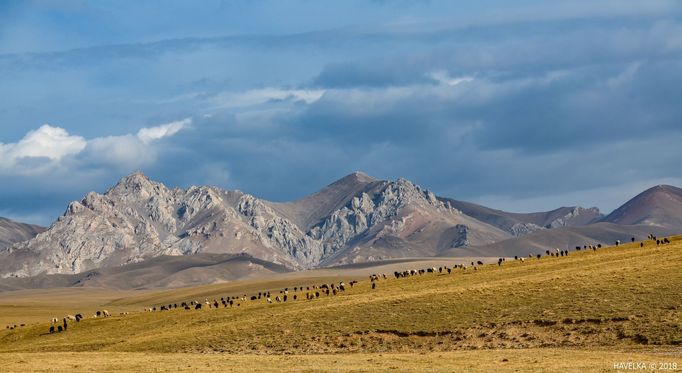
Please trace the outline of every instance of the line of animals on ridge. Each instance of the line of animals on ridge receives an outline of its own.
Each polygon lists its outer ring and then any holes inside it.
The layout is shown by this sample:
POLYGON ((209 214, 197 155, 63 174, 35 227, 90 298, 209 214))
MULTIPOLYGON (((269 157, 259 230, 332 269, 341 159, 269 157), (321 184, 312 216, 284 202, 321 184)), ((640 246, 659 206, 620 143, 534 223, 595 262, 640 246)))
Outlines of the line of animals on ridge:
MULTIPOLYGON (((207 298, 204 303, 196 301, 183 302, 179 305, 175 303, 156 307, 144 308, 145 312, 167 311, 179 308, 186 310, 208 308, 220 308, 220 304, 225 308, 235 306, 240 307, 242 302, 265 299, 268 304, 272 304, 273 300, 270 291, 264 291, 249 297, 245 294, 241 296, 220 297, 220 302, 215 298, 211 303, 207 298)), ((306 300, 318 299, 321 295, 334 296, 346 291, 347 286, 353 287, 359 283, 354 279, 347 284, 343 282, 310 286, 305 286, 306 300)), ((434 267, 416 270, 395 271, 393 276, 397 279, 437 272, 451 274, 454 269, 467 270, 467 265, 459 264, 452 267, 434 267)), ((62 320, 62 325, 56 325, 60 322, 58 318, 52 318, 49 333, 62 332, 67 330, 69 321, 79 322, 84 318, 82 314, 66 315, 62 320)), ((288 287, 279 291, 279 295, 275 295, 274 302, 286 302, 290 299, 297 300, 299 291, 304 292, 304 286, 295 286, 291 295, 288 287)), ((377 283, 381 278, 388 279, 387 274, 373 274, 369 276, 371 284, 371 289, 376 289, 377 283)), ((555 251, 545 250, 546 256, 557 257, 568 256, 570 251, 555 249, 555 251)), ((671 241, 667 238, 658 239, 654 234, 648 234, 647 239, 655 241, 657 246, 669 244, 671 241)), ((602 248, 602 244, 592 245, 576 246, 575 250, 577 251, 602 248)), ((92 317, 97 318, 111 316, 110 312, 106 310, 97 311, 92 317)), ((473 270, 477 271, 479 266, 484 264, 481 260, 471 263, 473 270)), ((543 254, 529 254, 529 258, 541 258, 543 254)), ((499 258, 496 265, 501 266, 507 258, 499 258)), ((514 256, 514 260, 524 262, 525 257, 514 256)), ((8 325, 6 329, 15 329, 18 325, 8 325)), ((621 241, 617 240, 614 246, 621 246, 621 241)), ((128 312, 121 312, 120 315, 128 315, 128 312)), ((635 243, 635 238, 631 237, 631 242, 635 243)), ((639 245, 644 248, 644 240, 639 245)), ((22 328, 27 324, 21 324, 22 328)))

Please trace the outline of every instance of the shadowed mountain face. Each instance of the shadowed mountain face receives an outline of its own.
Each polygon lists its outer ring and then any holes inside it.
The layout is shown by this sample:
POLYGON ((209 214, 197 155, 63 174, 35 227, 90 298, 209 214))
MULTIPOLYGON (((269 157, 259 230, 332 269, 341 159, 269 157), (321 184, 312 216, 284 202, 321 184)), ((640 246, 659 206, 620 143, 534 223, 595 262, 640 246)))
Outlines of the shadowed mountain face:
POLYGON ((0 249, 4 248, 18 242, 29 240, 45 230, 45 228, 39 226, 28 224, 18 223, 8 219, 0 217, 0 249))
POLYGON ((320 191, 314 194, 297 201, 285 203, 268 203, 271 207, 295 223, 304 230, 308 230, 320 223, 335 211, 340 209, 347 205, 355 196, 363 192, 381 184, 382 182, 363 173, 359 172, 355 172, 329 185, 320 191))
POLYGON ((449 248, 465 245, 483 245, 510 237, 508 233, 470 217, 438 200, 434 194, 405 180, 381 181, 360 173, 351 174, 309 197, 290 203, 271 203, 238 191, 227 191, 211 187, 192 187, 188 189, 172 189, 150 180, 139 172, 124 178, 104 194, 90 193, 81 200, 70 204, 63 215, 47 231, 28 241, 13 245, 0 253, 0 274, 4 277, 23 277, 46 273, 72 274, 99 268, 135 263, 163 255, 183 256, 201 253, 230 254, 245 252, 254 257, 294 269, 401 257, 434 256, 449 248))
POLYGON ((603 217, 598 208, 594 207, 590 208, 576 207, 563 207, 547 212, 523 213, 512 213, 493 209, 472 203, 446 198, 441 198, 443 201, 460 210, 465 214, 484 222, 499 228, 515 236, 520 236, 544 229, 550 229, 562 227, 573 227, 586 225, 598 221, 603 217))
POLYGON ((248 255, 236 254, 198 254, 189 256, 161 256, 138 263, 97 269, 74 274, 57 274, 47 275, 43 274, 31 277, 13 278, 8 278, 0 280, 0 290, 16 290, 36 288, 76 287, 94 287, 123 290, 128 289, 172 288, 196 285, 219 283, 230 281, 264 277, 270 275, 289 271, 286 267, 254 258, 248 255))
MULTIPOLYGON (((572 249, 576 246, 593 245, 612 245, 616 240, 627 241, 631 239, 644 240, 650 234, 663 236, 682 233, 682 189, 666 185, 661 185, 649 189, 633 198, 607 216, 602 218, 597 214, 599 210, 575 208, 561 219, 565 224, 554 229, 537 229, 524 235, 486 245, 455 248, 442 253, 442 255, 467 256, 509 256, 541 253, 549 248, 572 249)), ((459 202, 454 206, 463 206, 463 211, 468 211, 495 225, 505 229, 520 216, 525 219, 530 216, 535 218, 542 217, 543 213, 527 214, 511 214, 464 202, 459 202), (474 205, 473 209, 466 205, 474 205)), ((551 219, 557 215, 562 215, 567 207, 543 214, 551 219)))
POLYGON ((682 189, 673 186, 665 185, 659 185, 645 191, 633 198, 604 218, 603 221, 613 223, 630 225, 639 224, 672 228, 678 228, 682 227, 682 189))
POLYGON ((619 225, 610 223, 601 222, 579 227, 562 227, 554 229, 536 231, 526 235, 505 240, 486 245, 455 248, 442 253, 443 256, 481 256, 512 257, 516 255, 523 256, 539 254, 544 254, 546 250, 552 250, 556 249, 573 251, 576 246, 593 245, 613 245, 616 241, 627 242, 632 238, 638 241, 647 239, 648 234, 653 234, 660 237, 682 233, 682 227, 676 228, 666 228, 658 226, 642 225, 619 225))

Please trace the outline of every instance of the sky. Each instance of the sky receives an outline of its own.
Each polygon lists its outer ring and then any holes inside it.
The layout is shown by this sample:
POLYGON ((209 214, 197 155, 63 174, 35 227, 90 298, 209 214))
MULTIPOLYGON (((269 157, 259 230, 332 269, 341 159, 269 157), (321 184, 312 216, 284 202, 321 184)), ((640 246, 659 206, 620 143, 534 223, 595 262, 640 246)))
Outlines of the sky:
POLYGON ((660 184, 682 185, 682 2, 670 0, 476 1, 311 1, 256 0, 154 1, 0 0, 0 216, 47 226, 63 212, 70 201, 80 199, 89 191, 104 192, 120 178, 137 170, 169 186, 212 185, 227 189, 238 189, 268 200, 283 201, 301 198, 352 172, 361 171, 380 179, 406 178, 440 195, 516 212, 542 211, 564 206, 597 206, 606 214, 646 188, 660 184))

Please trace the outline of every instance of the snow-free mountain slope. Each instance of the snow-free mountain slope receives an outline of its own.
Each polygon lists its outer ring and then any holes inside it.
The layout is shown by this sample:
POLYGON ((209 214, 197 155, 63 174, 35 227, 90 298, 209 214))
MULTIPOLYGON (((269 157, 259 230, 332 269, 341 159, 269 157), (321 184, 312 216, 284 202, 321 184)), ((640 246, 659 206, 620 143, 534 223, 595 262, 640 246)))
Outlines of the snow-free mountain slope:
POLYGON ((0 249, 4 248, 18 242, 29 240, 46 229, 36 225, 20 223, 1 217, 0 218, 0 249))
POLYGON ((682 189, 668 185, 659 185, 646 190, 633 198, 604 218, 603 221, 612 223, 629 225, 634 224, 640 224, 676 228, 682 229, 682 189))
POLYGON ((4 276, 27 276, 43 273, 77 273, 92 269, 138 262, 162 255, 189 255, 199 253, 236 253, 247 252, 255 257, 294 268, 302 268, 306 260, 296 260, 296 253, 310 241, 295 225, 279 217, 268 207, 257 199, 247 194, 208 187, 192 187, 186 190, 168 188, 149 179, 139 172, 124 178, 115 186, 104 194, 88 193, 83 200, 71 203, 64 214, 46 231, 31 240, 6 249, 0 262, 0 272, 4 276))
POLYGON ((385 182, 355 198, 347 205, 333 214, 312 231, 314 237, 321 237, 327 241, 346 241, 345 247, 324 260, 323 265, 333 265, 402 257, 434 256, 444 250, 460 246, 489 244, 510 237, 508 233, 470 217, 442 202, 431 192, 413 184, 405 179, 399 179, 394 182, 385 182))
POLYGON ((161 256, 140 262, 121 266, 102 268, 87 271, 76 274, 59 274, 43 275, 21 278, 8 278, 0 280, 0 291, 42 288, 87 287, 114 289, 136 289, 173 288, 257 278, 289 271, 286 267, 241 254, 197 254, 185 256, 161 256))
POLYGON ((404 179, 393 181, 377 180, 360 173, 348 175, 311 196, 291 203, 272 203, 238 191, 227 191, 212 187, 191 187, 187 189, 171 189, 150 179, 138 172, 125 177, 104 194, 88 193, 82 200, 70 203, 65 212, 49 229, 30 240, 0 251, 0 275, 4 277, 23 277, 46 273, 72 274, 95 269, 136 263, 163 255, 194 255, 200 253, 230 254, 247 253, 256 258, 295 269, 311 268, 322 265, 418 256, 432 256, 450 248, 465 245, 484 245, 509 237, 508 233, 467 216, 437 199, 434 194, 404 179))
MULTIPOLYGON (((401 178, 394 181, 378 180, 361 173, 353 173, 300 200, 286 203, 265 201, 240 191, 223 190, 215 187, 194 186, 187 189, 169 188, 137 172, 125 177, 103 194, 90 192, 81 200, 70 203, 64 214, 45 231, 30 239, 0 250, 0 277, 27 277, 43 274, 72 274, 139 263, 162 256, 223 255, 246 253, 256 259, 295 270, 390 259, 458 255, 514 256, 549 247, 571 248, 576 245, 600 243, 608 244, 634 236, 639 239, 648 234, 669 234, 682 232, 681 206, 682 194, 677 187, 661 186, 644 192, 595 224, 602 217, 597 208, 565 207, 550 211, 524 214, 510 213, 456 200, 438 197, 432 192, 401 178)), ((193 276, 210 282, 209 278, 199 274, 203 269, 192 269, 193 276)))
POLYGON ((600 244, 606 246, 614 245, 616 241, 627 242, 633 237, 638 241, 647 239, 648 234, 653 234, 661 237, 673 235, 682 231, 681 229, 669 228, 646 225, 621 225, 603 222, 577 227, 563 227, 537 231, 529 234, 500 241, 491 244, 456 248, 445 251, 440 255, 447 256, 486 256, 507 257, 532 255, 545 253, 546 250, 552 250, 556 249, 573 251, 576 246, 595 245, 600 244))
POLYGON ((521 213, 514 213, 493 209, 473 203, 455 200, 448 198, 441 198, 444 202, 449 203, 454 207, 466 214, 470 216, 506 231, 515 236, 519 236, 537 231, 543 229, 549 229, 567 226, 581 226, 596 222, 603 217, 598 208, 594 207, 590 208, 578 207, 563 207, 545 212, 521 213))
POLYGON ((340 209, 346 205, 357 195, 382 182, 372 177, 361 172, 355 172, 340 179, 324 188, 318 192, 296 201, 283 203, 268 202, 271 207, 285 216, 304 230, 308 230, 322 221, 336 210, 340 209))

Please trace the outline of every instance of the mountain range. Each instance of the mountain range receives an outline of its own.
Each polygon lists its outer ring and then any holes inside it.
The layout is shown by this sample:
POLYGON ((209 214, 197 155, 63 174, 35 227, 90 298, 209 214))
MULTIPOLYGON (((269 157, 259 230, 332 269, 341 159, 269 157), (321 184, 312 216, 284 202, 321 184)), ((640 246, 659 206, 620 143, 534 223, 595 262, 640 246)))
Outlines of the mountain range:
MULTIPOLYGON (((123 178, 103 195, 91 191, 80 201, 71 202, 64 213, 47 229, 0 220, 0 241, 5 247, 0 250, 0 278, 17 278, 106 272, 109 277, 126 276, 117 272, 141 274, 135 269, 138 264, 162 266, 164 275, 147 281, 160 281, 173 286, 210 280, 194 276, 170 278, 169 268, 195 273, 193 268, 210 267, 210 261, 267 271, 297 270, 397 258, 445 256, 505 256, 522 255, 548 247, 571 247, 588 243, 609 243, 634 236, 641 240, 651 233, 663 235, 682 232, 682 189, 670 186, 658 186, 643 192, 607 216, 602 215, 597 208, 563 207, 551 211, 525 214, 504 212, 475 204, 437 196, 430 191, 403 179, 392 181, 378 180, 359 172, 351 174, 300 200, 282 203, 263 200, 243 192, 204 186, 185 189, 169 188, 137 172, 123 178), (114 270, 123 265, 127 270, 114 270)), ((236 276, 218 266, 211 276, 229 280, 236 276)), ((234 271, 244 277, 248 270, 234 271)))

